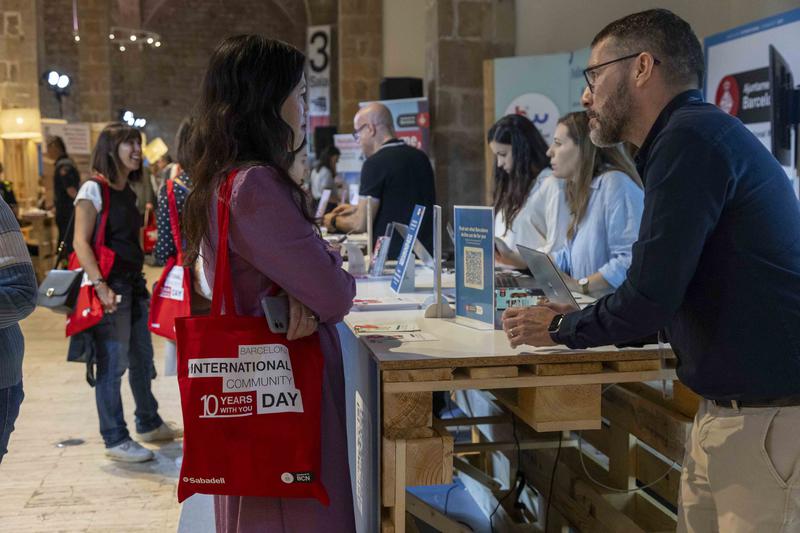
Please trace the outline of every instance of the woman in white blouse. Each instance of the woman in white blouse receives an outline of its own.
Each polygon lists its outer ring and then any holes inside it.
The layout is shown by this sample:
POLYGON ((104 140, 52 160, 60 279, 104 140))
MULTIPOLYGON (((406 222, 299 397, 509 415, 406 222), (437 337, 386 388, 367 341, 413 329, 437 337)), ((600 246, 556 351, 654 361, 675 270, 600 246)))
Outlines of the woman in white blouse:
POLYGON ((496 246, 496 262, 518 268, 526 268, 526 264, 518 254, 516 246, 519 244, 548 253, 564 246, 569 218, 569 212, 565 199, 565 183, 549 175, 547 146, 540 132, 529 119, 518 115, 507 115, 496 122, 488 132, 487 141, 496 159, 494 196, 493 203, 495 211, 495 235, 507 245, 508 251, 496 246))
POLYGON ((642 182, 632 160, 622 146, 596 147, 590 139, 588 119, 585 112, 574 112, 559 119, 548 154, 554 176, 567 182, 566 195, 571 214, 565 246, 552 250, 551 255, 571 288, 596 296, 600 296, 620 286, 625 279, 631 260, 631 249, 638 236, 643 209, 643 197, 642 182))

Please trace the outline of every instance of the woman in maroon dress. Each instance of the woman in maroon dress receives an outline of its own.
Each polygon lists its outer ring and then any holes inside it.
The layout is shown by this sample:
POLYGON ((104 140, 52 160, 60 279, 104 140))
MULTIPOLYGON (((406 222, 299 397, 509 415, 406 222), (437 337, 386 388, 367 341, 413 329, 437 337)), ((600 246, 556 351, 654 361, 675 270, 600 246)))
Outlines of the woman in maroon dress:
POLYGON ((290 499, 225 496, 215 496, 217 532, 353 532, 355 528, 347 449, 343 368, 339 340, 335 326, 349 311, 356 290, 353 278, 341 268, 341 256, 320 237, 306 195, 288 172, 304 143, 306 118, 304 54, 287 44, 257 35, 243 35, 224 40, 211 58, 202 89, 192 141, 194 152, 192 174, 195 186, 188 199, 184 216, 190 260, 200 254, 209 283, 213 287, 217 232, 216 207, 218 186, 231 170, 238 169, 231 200, 229 244, 236 310, 241 315, 264 316, 259 301, 275 283, 290 296, 289 340, 319 331, 325 361, 322 408, 322 480, 332 500, 327 508, 314 499, 290 499))

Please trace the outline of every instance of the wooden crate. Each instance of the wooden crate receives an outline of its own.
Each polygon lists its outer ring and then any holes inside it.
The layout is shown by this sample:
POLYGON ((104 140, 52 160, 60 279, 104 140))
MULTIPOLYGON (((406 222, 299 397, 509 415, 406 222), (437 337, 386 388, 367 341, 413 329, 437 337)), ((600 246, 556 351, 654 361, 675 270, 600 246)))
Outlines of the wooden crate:
POLYGON ((406 439, 395 439, 384 438, 382 452, 383 471, 387 473, 395 472, 396 476, 384 476, 382 482, 382 500, 384 506, 391 507, 395 505, 395 496, 398 489, 398 477, 404 477, 404 487, 413 486, 446 484, 452 482, 453 468, 453 437, 445 431, 429 428, 428 436, 406 439))

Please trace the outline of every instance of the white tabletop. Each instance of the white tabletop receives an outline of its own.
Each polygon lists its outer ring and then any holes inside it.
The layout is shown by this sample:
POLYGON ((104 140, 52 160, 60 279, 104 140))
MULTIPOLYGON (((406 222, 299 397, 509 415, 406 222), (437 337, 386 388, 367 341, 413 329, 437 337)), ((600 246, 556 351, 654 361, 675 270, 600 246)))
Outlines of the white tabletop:
MULTIPOLYGON (((353 311, 344 319, 348 329, 353 332, 356 325, 406 322, 418 324, 421 332, 435 336, 437 340, 406 342, 395 341, 367 342, 368 347, 382 368, 416 367, 420 368, 451 365, 460 366, 471 364, 468 360, 473 360, 476 365, 564 362, 566 355, 571 362, 651 358, 660 356, 658 346, 618 349, 614 345, 583 350, 570 350, 564 346, 535 348, 528 346, 512 349, 504 332, 492 330, 481 330, 463 324, 457 319, 425 319, 423 309, 408 310, 367 311, 353 311)), ((360 279, 357 283, 357 299, 395 296, 421 303, 432 294, 432 273, 431 269, 416 267, 416 292, 397 295, 390 290, 390 278, 374 279, 360 279)), ((454 287, 454 274, 444 275, 443 287, 454 287)), ((673 353, 668 348, 663 351, 671 358, 673 353)))

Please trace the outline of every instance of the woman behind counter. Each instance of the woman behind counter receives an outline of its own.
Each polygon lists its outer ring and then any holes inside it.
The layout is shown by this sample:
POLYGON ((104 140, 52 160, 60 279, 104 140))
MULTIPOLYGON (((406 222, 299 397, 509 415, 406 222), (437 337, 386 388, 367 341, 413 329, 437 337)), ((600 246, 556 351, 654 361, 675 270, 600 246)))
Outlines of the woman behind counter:
POLYGON ((553 143, 547 153, 555 177, 566 181, 566 195, 571 215, 565 245, 551 254, 571 288, 593 296, 599 296, 620 286, 625 279, 631 260, 631 249, 638 236, 643 207, 643 185, 633 162, 622 146, 598 147, 590 141, 588 117, 585 112, 574 112, 559 119, 554 135, 553 143))
POLYGON ((304 55, 288 44, 257 35, 243 35, 226 39, 212 55, 201 92, 191 144, 194 148, 192 175, 195 187, 187 199, 185 221, 189 260, 201 254, 209 286, 213 286, 217 238, 217 188, 232 170, 237 170, 230 205, 229 249, 235 306, 240 315, 264 316, 259 300, 276 284, 290 296, 289 340, 319 332, 324 361, 322 401, 322 480, 332 500, 327 508, 314 499, 290 499, 231 496, 215 496, 216 525, 218 533, 326 531, 348 533, 355 530, 347 450, 343 365, 336 325, 349 312, 355 292, 355 280, 341 268, 342 259, 319 235, 306 194, 299 185, 302 173, 291 169, 304 143, 306 118, 304 55))
POLYGON ((566 204, 564 182, 549 175, 547 146, 540 132, 529 119, 518 115, 507 115, 496 122, 488 132, 487 141, 496 161, 494 174, 495 184, 493 205, 495 210, 495 236, 501 239, 510 251, 496 249, 496 259, 499 263, 518 268, 528 268, 515 248, 519 244, 548 253, 563 246, 566 241, 566 233, 569 222, 569 212, 566 204))

